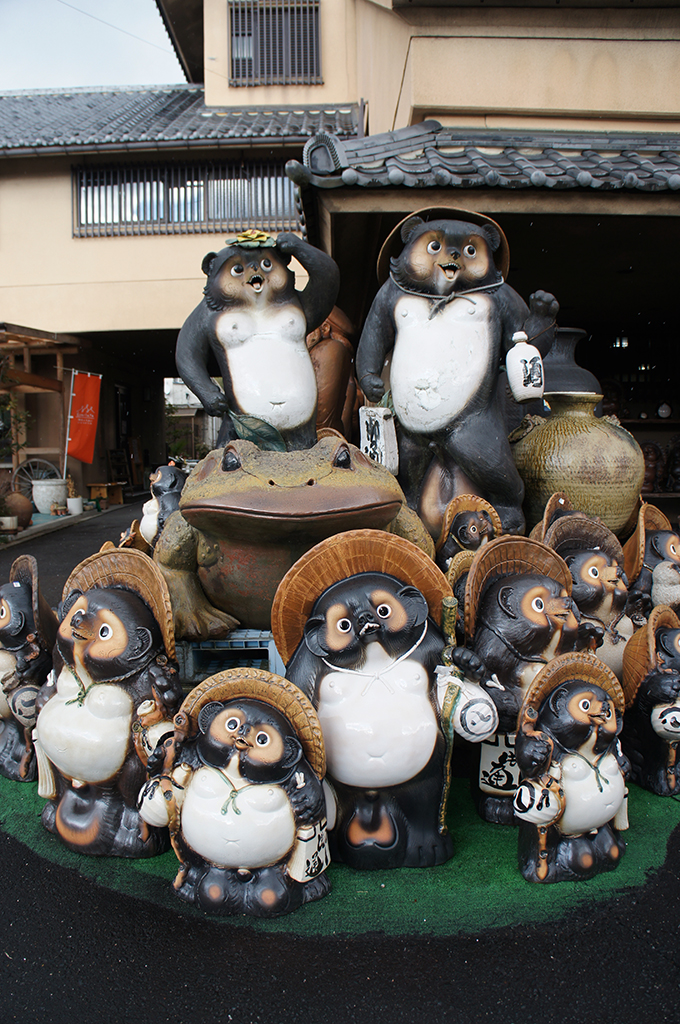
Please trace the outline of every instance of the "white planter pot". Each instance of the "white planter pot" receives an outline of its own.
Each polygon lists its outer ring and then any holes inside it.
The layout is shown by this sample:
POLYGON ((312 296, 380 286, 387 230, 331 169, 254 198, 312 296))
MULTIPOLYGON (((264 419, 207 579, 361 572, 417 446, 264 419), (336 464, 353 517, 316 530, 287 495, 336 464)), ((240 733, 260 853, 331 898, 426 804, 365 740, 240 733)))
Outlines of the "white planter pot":
POLYGON ((7 516, 3 517, 0 517, 0 533, 15 532, 18 530, 18 516, 7 516))
POLYGON ((32 490, 34 503, 39 512, 45 514, 50 514, 51 506, 55 501, 62 505, 66 505, 67 500, 68 486, 66 481, 61 479, 42 479, 33 481, 32 490))
POLYGON ((83 501, 82 497, 78 496, 79 497, 67 498, 67 506, 70 515, 80 515, 83 511, 83 501))

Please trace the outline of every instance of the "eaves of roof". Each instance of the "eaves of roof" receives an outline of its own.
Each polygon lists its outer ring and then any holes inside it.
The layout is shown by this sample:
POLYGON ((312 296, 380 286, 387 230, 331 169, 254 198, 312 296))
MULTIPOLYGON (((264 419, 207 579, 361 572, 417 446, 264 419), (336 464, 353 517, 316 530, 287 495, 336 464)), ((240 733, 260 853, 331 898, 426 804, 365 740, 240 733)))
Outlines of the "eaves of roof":
POLYGON ((461 188, 637 190, 652 192, 680 190, 680 136, 587 132, 465 131, 442 127, 437 121, 431 120, 403 129, 379 135, 344 140, 322 132, 306 143, 302 163, 290 160, 285 171, 300 187, 335 188, 346 186, 364 188, 457 187, 461 188))
POLYGON ((359 105, 280 107, 249 107, 227 108, 205 106, 203 87, 183 83, 176 86, 52 90, 0 93, 0 155, 7 157, 203 148, 258 144, 301 145, 320 132, 342 139, 356 134, 359 117, 359 105))

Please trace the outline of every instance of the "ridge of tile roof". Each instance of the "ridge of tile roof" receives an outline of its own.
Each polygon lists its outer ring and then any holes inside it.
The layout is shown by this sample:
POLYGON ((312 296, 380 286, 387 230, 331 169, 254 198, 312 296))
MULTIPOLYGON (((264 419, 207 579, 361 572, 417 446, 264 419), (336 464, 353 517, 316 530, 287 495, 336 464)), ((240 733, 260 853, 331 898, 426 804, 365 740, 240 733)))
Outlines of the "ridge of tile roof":
POLYGON ((432 120, 380 135, 343 140, 323 131, 304 145, 303 162, 289 161, 286 174, 301 187, 312 185, 320 188, 355 187, 475 187, 573 189, 633 189, 651 192, 680 190, 680 136, 656 133, 564 132, 513 130, 465 130, 442 127, 437 121, 432 120))
POLYGON ((203 86, 182 84, 156 87, 123 86, 119 88, 40 90, 0 93, 0 153, 6 156, 33 155, 111 150, 148 149, 213 145, 225 142, 264 140, 303 141, 323 131, 341 139, 356 135, 359 116, 358 104, 278 107, 206 107, 203 86))

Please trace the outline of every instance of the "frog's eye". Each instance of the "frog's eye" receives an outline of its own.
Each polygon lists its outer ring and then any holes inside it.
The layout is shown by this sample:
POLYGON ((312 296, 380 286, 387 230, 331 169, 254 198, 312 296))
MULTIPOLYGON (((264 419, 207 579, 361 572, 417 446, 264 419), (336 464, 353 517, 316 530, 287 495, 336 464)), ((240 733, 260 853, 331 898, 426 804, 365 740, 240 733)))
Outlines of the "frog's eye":
POLYGON ((532 600, 531 605, 532 609, 537 612, 543 612, 545 607, 543 599, 539 597, 536 597, 532 600))
POLYGON ((232 448, 226 448, 222 460, 222 467, 223 471, 228 472, 241 468, 241 461, 237 453, 232 448))
POLYGON ((235 277, 241 276, 244 272, 244 268, 242 264, 238 263, 231 268, 231 275, 235 277))
POLYGON ((476 255, 476 250, 475 245, 469 244, 463 248, 463 254, 469 258, 474 258, 476 255))
POLYGON ((599 571, 597 567, 593 565, 588 568, 588 574, 591 578, 595 579, 599 579, 599 571))
POLYGON ((351 469, 351 456, 348 448, 343 445, 336 451, 332 465, 337 468, 347 469, 351 469))
POLYGON ((267 256, 261 260, 260 266, 265 272, 269 272, 272 268, 272 262, 267 256))
POLYGON ((110 625, 105 623, 100 627, 99 632, 99 638, 103 640, 109 639, 113 634, 113 630, 110 625))
POLYGON ((347 618, 341 618, 337 623, 337 629, 342 633, 348 633, 351 631, 352 625, 351 621, 347 618))
POLYGON ((427 252, 431 254, 435 254, 441 251, 442 246, 440 242, 436 238, 428 243, 427 248, 427 252))

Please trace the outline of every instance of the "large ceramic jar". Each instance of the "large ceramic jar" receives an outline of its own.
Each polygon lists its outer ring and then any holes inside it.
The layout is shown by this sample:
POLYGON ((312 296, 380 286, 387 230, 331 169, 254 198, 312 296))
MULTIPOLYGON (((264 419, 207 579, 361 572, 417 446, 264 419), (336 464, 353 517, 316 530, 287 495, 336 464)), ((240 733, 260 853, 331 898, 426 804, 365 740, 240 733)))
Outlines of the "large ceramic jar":
POLYGON ((548 393, 545 398, 551 409, 551 416, 532 428, 513 445, 513 455, 526 489, 524 508, 528 530, 540 520, 547 500, 556 491, 566 492, 575 509, 599 516, 614 533, 621 533, 634 515, 644 476, 644 460, 642 451, 632 435, 610 418, 595 418, 594 409, 601 396, 593 393, 548 393))
POLYGON ((34 480, 32 487, 33 501, 39 513, 46 514, 50 513, 52 503, 56 501, 61 505, 66 505, 68 487, 66 480, 45 478, 34 480))

